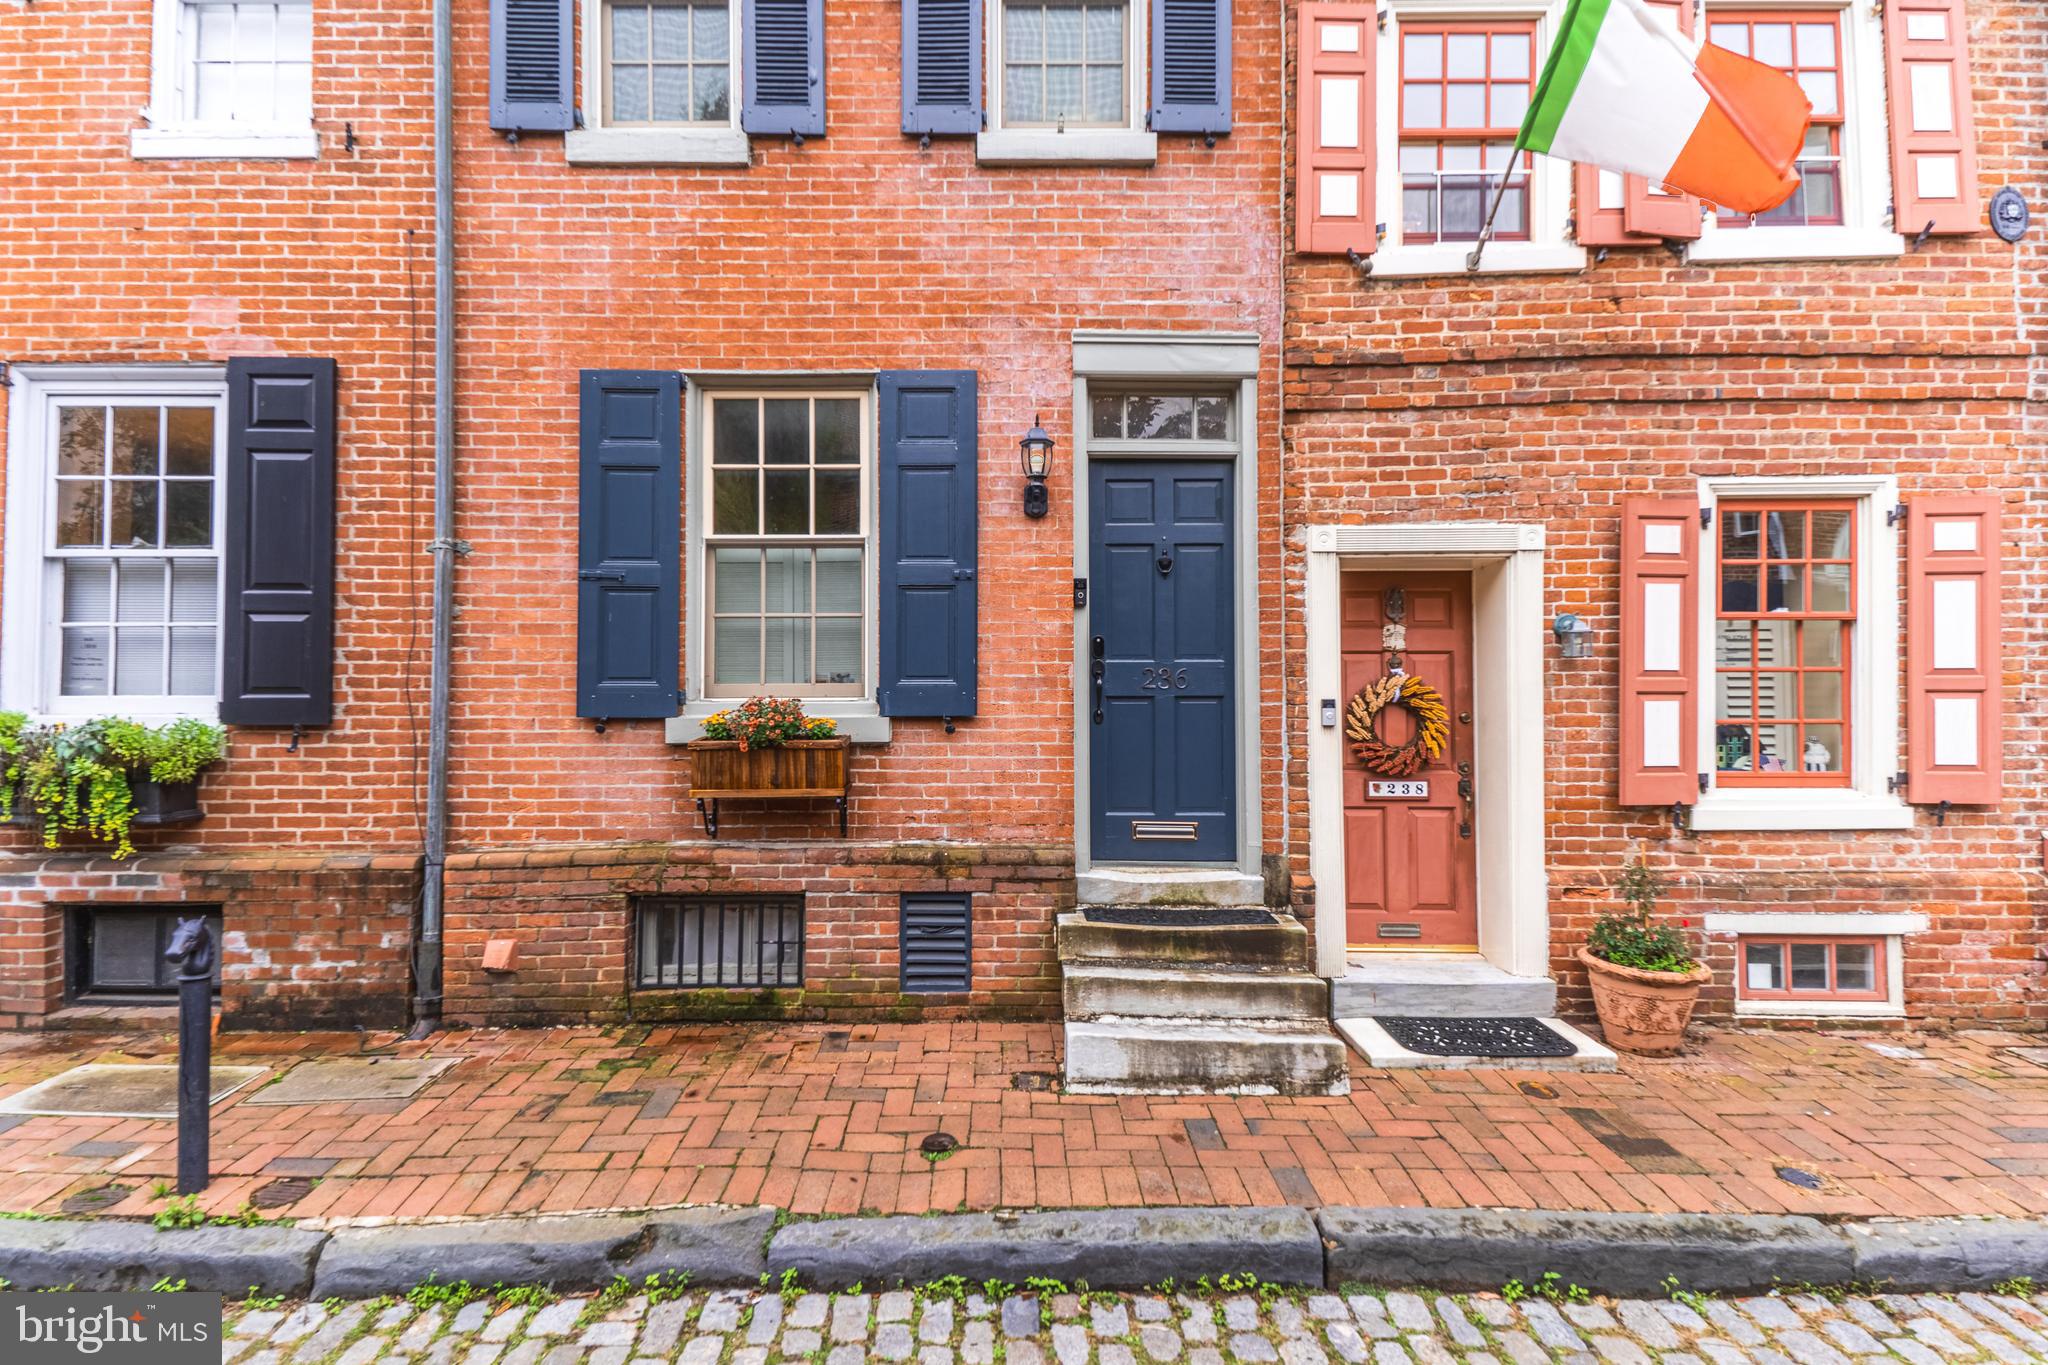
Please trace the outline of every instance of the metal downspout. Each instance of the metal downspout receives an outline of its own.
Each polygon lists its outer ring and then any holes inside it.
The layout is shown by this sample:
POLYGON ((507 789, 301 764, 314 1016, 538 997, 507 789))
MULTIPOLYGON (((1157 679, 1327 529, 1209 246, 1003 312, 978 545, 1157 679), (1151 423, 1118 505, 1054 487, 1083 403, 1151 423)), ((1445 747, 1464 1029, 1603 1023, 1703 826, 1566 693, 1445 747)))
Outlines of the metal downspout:
POLYGON ((454 555, 454 403, 455 317, 452 44, 451 0, 432 0, 434 198, 434 506, 429 741, 421 910, 414 951, 413 1036, 424 1036, 438 1026, 442 1012, 443 879, 446 855, 454 555))

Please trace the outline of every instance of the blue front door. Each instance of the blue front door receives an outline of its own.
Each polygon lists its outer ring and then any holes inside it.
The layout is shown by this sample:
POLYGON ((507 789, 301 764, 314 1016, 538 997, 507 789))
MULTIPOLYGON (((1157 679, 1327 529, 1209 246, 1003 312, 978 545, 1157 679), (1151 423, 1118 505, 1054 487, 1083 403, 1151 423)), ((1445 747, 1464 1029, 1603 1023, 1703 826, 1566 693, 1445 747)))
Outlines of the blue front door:
POLYGON ((1235 861, 1236 849, 1233 467, 1225 461, 1092 461, 1091 466, 1090 623, 1087 708, 1082 718, 1091 728, 1091 842, 1094 862, 1235 861))

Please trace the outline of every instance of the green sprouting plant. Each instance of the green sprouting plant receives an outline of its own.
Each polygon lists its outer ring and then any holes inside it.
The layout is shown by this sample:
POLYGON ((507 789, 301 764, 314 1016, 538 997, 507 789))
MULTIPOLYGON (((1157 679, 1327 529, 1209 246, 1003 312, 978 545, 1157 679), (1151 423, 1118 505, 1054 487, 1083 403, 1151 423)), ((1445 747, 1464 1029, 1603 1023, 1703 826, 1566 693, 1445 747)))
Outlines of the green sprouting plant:
POLYGON ((154 1293, 176 1293, 183 1292, 187 1289, 188 1281, 184 1278, 173 1279, 169 1277, 160 1277, 150 1288, 147 1292, 154 1293))
POLYGON ((1683 1289, 1676 1275, 1669 1275, 1662 1281, 1662 1285, 1669 1299, 1702 1313, 1711 1296, 1699 1291, 1683 1289))
POLYGON ((1528 1297, 1531 1292, 1528 1285, 1520 1279, 1509 1279, 1501 1288, 1500 1293, 1502 1299, 1512 1306, 1528 1297))
POLYGON ((1617 880, 1617 895, 1628 908, 1624 911, 1598 917, 1588 935, 1587 948, 1596 957, 1619 966, 1653 972, 1683 973, 1692 970, 1696 961, 1689 938, 1681 926, 1656 923, 1653 918, 1656 902, 1664 888, 1662 878, 1637 855, 1632 856, 1617 880))
POLYGON ((801 1294, 799 1272, 792 1266, 782 1271, 777 1292, 787 1305, 801 1294))
POLYGON ((479 1290, 465 1280, 448 1283, 439 1282, 435 1276, 430 1275, 427 1281, 414 1286, 406 1292, 405 1299, 417 1309, 439 1306, 452 1311, 484 1296, 485 1291, 479 1290))
POLYGON ((280 1306, 286 1300, 284 1295, 260 1295, 259 1286, 250 1285, 241 1306, 248 1310, 271 1310, 280 1306))
POLYGON ((967 1282, 962 1275, 952 1274, 927 1282, 918 1291, 922 1297, 934 1299, 948 1299, 957 1303, 964 1301, 967 1289, 967 1282))
POLYGON ((538 1308, 554 1302, 558 1296, 549 1287, 538 1285, 504 1286, 494 1285, 492 1293, 495 1304, 501 1308, 538 1308))
POLYGON ((204 1226, 208 1220, 206 1214, 201 1210, 196 1196, 178 1196, 170 1199, 166 1206, 153 1215, 152 1224, 160 1230, 193 1229, 204 1226))
POLYGON ((174 1192, 174 1187, 170 1181, 160 1180, 153 1183, 149 1191, 149 1198, 153 1200, 170 1198, 174 1192))
POLYGON ((2031 1276, 2021 1275, 1998 1281, 1992 1286, 1994 1293, 2005 1296, 2024 1298, 2031 1298, 2035 1291, 2035 1279, 2031 1276))
POLYGON ((13 819, 18 806, 26 806, 40 826, 45 847, 55 848, 64 832, 81 832, 112 844, 117 859, 134 853, 130 835, 135 812, 132 782, 138 775, 160 783, 186 783, 225 754, 225 735, 221 728, 188 718, 154 728, 123 719, 94 719, 72 724, 31 724, 21 712, 0 712, 0 818, 13 819))
POLYGON ((991 1278, 982 1281, 981 1292, 984 1298, 996 1302, 1014 1293, 1018 1287, 1014 1284, 991 1278))

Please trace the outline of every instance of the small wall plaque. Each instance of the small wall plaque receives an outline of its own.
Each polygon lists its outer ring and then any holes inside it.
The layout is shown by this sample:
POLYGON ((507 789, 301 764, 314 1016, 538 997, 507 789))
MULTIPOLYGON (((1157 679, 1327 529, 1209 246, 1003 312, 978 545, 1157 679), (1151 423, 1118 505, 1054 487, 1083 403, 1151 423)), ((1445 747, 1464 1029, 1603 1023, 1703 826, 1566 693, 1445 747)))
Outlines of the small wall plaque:
POLYGON ((1995 192, 1990 202, 1989 216, 1994 232, 2003 240, 2009 243, 2018 241, 2030 223, 2030 210, 2021 193, 2008 185, 1995 192))

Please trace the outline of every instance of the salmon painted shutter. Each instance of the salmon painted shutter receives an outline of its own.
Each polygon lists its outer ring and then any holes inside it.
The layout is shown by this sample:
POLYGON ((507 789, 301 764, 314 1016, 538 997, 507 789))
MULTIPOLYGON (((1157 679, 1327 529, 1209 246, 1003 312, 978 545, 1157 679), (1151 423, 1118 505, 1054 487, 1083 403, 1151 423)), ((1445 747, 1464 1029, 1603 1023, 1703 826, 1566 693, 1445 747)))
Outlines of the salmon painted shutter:
POLYGON ((1299 124, 1296 176, 1296 247, 1299 252, 1320 254, 1371 253, 1377 245, 1374 211, 1374 60, 1378 29, 1374 7, 1361 4, 1309 3, 1302 6, 1297 69, 1299 124))
MULTIPOLYGON (((1607 173, 1611 182, 1603 195, 1600 167, 1577 165, 1574 180, 1578 213, 1577 238, 1581 245, 1637 245, 1669 239, 1697 239, 1701 234, 1702 206, 1697 196, 1657 193, 1644 176, 1607 173)), ((1674 13, 1679 31, 1689 40, 1695 32, 1692 0, 1649 0, 1652 8, 1674 13)))
POLYGON ((2000 501, 1994 497, 1921 498, 1909 505, 1907 537, 1907 799, 1915 803, 1997 804, 2002 786, 2002 683, 1999 638, 2001 558, 2000 501))
POLYGON ((1969 234, 1981 229, 1964 0, 1888 0, 1883 13, 1887 67, 1896 231, 1911 238, 1926 229, 1939 234, 1969 234))
POLYGON ((1699 796, 1698 733, 1699 677, 1699 505, 1692 499, 1634 498, 1625 502, 1622 516, 1620 642, 1620 740, 1619 803, 1627 806, 1693 804, 1699 796))

